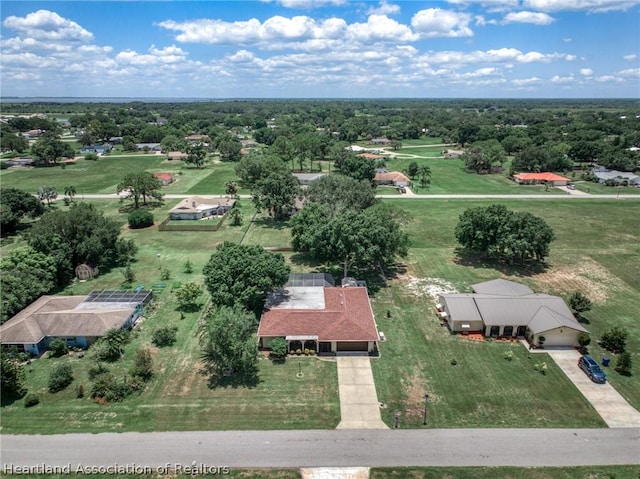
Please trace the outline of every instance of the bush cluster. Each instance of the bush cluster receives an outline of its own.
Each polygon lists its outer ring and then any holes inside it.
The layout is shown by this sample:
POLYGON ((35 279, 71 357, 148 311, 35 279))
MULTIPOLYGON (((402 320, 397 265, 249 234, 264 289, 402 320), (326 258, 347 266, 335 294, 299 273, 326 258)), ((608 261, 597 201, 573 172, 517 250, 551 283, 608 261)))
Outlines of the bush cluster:
POLYGON ((33 407, 34 406, 40 403, 39 398, 37 394, 32 393, 28 393, 25 397, 24 400, 24 404, 25 408, 33 407))
POLYGON ((150 211, 146 210, 142 210, 138 209, 131 212, 128 216, 128 223, 130 228, 133 229, 145 228, 153 225, 154 221, 153 215, 150 211))
POLYGON ((51 393, 53 393, 61 391, 70 385, 73 381, 73 373, 70 364, 66 363, 62 363, 55 366, 51 371, 48 383, 48 388, 51 393))
POLYGON ((159 347, 170 346, 174 344, 176 340, 177 332, 178 327, 174 326, 164 326, 157 329, 152 333, 152 343, 159 347))

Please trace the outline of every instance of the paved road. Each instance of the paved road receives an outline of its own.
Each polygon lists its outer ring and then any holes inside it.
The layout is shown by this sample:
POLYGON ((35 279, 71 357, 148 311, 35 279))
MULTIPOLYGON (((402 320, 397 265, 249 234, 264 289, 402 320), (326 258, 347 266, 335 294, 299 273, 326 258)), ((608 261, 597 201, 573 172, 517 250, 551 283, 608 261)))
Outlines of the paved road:
POLYGON ((0 439, 1 465, 32 466, 40 464, 61 467, 66 465, 103 466, 132 464, 157 468, 170 464, 203 464, 211 466, 250 467, 430 466, 486 466, 509 465, 522 467, 633 464, 640 463, 640 429, 501 429, 357 430, 254 431, 76 434, 42 436, 26 435, 19 436, 3 435, 0 439))

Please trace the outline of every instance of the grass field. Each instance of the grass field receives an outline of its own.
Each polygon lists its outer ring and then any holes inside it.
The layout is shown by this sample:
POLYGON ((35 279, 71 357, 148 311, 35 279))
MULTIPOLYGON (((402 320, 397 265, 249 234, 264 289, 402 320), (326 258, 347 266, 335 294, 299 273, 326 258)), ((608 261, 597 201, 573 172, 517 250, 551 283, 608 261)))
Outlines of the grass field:
MULTIPOLYGON (((564 295, 579 288, 594 300, 593 310, 585 314, 594 340, 612 325, 623 325, 631 332, 628 343, 636 368, 640 362, 637 317, 639 290, 640 224, 628 220, 636 215, 637 205, 632 201, 591 200, 587 203, 557 200, 512 200, 501 202, 513 209, 526 210, 545 218, 557 234, 545 269, 518 269, 474 260, 458 253, 453 231, 458 217, 467 207, 489 205, 492 201, 438 200, 386 200, 409 212, 412 219, 407 226, 412 244, 403 272, 372 298, 377 320, 388 341, 380 345, 381 357, 372 361, 379 399, 387 405, 382 416, 391 425, 393 410, 402 411, 401 427, 421 427, 424 393, 429 392, 429 427, 603 427, 601 419, 548 358, 546 376, 534 370, 534 363, 544 360, 540 355, 530 359, 522 345, 491 342, 471 343, 450 335, 433 316, 433 298, 423 291, 431 285, 467 291, 470 284, 502 276, 524 282, 537 291, 564 295), (515 353, 512 362, 503 359, 509 349, 515 353)), ((255 387, 210 389, 197 363, 196 313, 180 321, 171 288, 186 281, 202 282, 201 272, 215 246, 224 240, 269 246, 290 246, 288 224, 277 224, 261 213, 251 222, 255 210, 249 200, 241 200, 245 221, 238 227, 225 222, 218 232, 159 232, 155 227, 130 232, 120 201, 93 200, 109 215, 118 219, 126 237, 134 238, 140 249, 133 267, 137 283, 149 287, 162 282, 167 286, 155 301, 155 310, 142 325, 123 362, 112 366, 118 374, 127 372, 134 347, 148 343, 151 330, 159 324, 173 323, 179 326, 179 343, 175 348, 153 350, 158 372, 142 394, 108 406, 99 406, 86 399, 75 399, 74 386, 82 382, 88 388, 86 373, 90 359, 71 358, 77 379, 68 390, 54 395, 44 392, 49 366, 57 360, 43 359, 34 362, 27 382, 30 390, 40 393, 41 405, 25 410, 21 400, 2 408, 2 432, 30 432, 217 429, 332 428, 339 420, 335 364, 307 358, 301 360, 305 375, 303 381, 295 380, 298 359, 281 366, 260 360, 260 381, 255 387), (193 264, 193 274, 183 272, 187 259, 193 264), (170 271, 170 280, 160 280, 162 268, 170 271)), ((123 278, 120 268, 87 282, 70 285, 64 294, 85 294, 94 289, 120 288, 123 278)), ((624 378, 611 369, 607 371, 611 383, 635 406, 640 407, 639 374, 624 378)), ((308 270, 314 266, 296 254, 285 254, 295 270, 308 270)), ((158 223, 179 200, 171 200, 153 212, 158 223)), ((2 253, 23 243, 18 237, 2 248, 2 253)), ((597 358, 604 353, 594 341, 589 350, 597 358)))

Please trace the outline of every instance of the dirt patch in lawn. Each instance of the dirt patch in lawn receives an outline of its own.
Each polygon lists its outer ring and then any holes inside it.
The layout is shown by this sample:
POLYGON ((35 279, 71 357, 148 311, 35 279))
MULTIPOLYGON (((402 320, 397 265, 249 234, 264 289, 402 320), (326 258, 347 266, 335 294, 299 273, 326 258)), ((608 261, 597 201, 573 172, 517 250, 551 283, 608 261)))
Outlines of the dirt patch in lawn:
POLYGON ((406 283, 405 290, 416 296, 423 297, 427 297, 435 299, 441 294, 457 293, 458 292, 454 285, 446 280, 441 278, 435 278, 431 277, 423 278, 418 278, 411 275, 404 275, 400 278, 406 283))
MULTIPOLYGON (((407 397, 405 406, 406 408, 406 416, 421 417, 424 413, 425 397, 425 393, 429 388, 425 388, 424 381, 418 373, 414 373, 410 378, 404 381, 404 389, 407 397)), ((436 402, 440 399, 429 391, 429 402, 436 402)))
POLYGON ((599 304, 605 303, 608 298, 610 290, 620 286, 620 282, 618 278, 610 274, 608 270, 592 259, 584 256, 580 261, 574 265, 568 266, 563 266, 541 274, 536 275, 534 278, 537 284, 537 291, 547 293, 557 292, 566 293, 570 293, 574 291, 582 291, 593 302, 599 304))

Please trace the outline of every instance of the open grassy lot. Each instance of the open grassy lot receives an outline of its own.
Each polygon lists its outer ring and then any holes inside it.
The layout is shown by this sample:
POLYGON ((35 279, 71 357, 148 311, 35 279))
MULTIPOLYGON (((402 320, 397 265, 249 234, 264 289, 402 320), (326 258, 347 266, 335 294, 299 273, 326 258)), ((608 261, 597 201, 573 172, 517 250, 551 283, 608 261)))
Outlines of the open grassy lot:
POLYGON ((168 172, 174 174, 177 181, 166 187, 162 191, 169 194, 187 193, 192 194, 221 194, 225 193, 224 182, 237 180, 233 169, 234 163, 208 162, 202 170, 189 166, 180 161, 167 161, 165 155, 102 156, 98 161, 88 161, 80 158, 74 164, 69 164, 63 169, 59 166, 0 170, 0 181, 3 185, 16 187, 35 193, 42 186, 54 186, 62 197, 66 186, 74 186, 77 192, 76 197, 81 198, 83 194, 110 194, 116 192, 116 187, 125 174, 135 171, 168 172))
MULTIPOLYGON (((391 290, 379 292, 374 301, 377 321, 389 340, 381 345, 382 358, 372 363, 380 400, 390 404, 385 416, 389 424, 395 407, 406 413, 408 424, 418 424, 426 392, 433 396, 431 426, 436 427, 466 426, 477 425, 539 427, 543 425, 602 425, 600 420, 573 387, 548 360, 549 371, 543 376, 533 370, 533 365, 543 360, 540 356, 530 359, 524 347, 493 343, 472 343, 450 336, 446 328, 440 327, 432 311, 435 302, 431 293, 443 290, 468 291, 471 284, 499 277, 505 277, 526 283, 536 291, 557 294, 567 298, 572 291, 579 290, 587 294, 594 302, 593 310, 585 314, 593 340, 589 350, 597 358, 605 354, 596 342, 602 333, 613 326, 626 327, 630 333, 627 348, 636 364, 640 361, 637 316, 640 281, 636 278, 640 255, 640 225, 625 221, 637 208, 635 202, 594 201, 586 205, 569 202, 512 200, 505 203, 509 208, 526 210, 543 217, 555 230, 557 239, 552 246, 546 269, 518 269, 472 259, 458 254, 453 230, 460 214, 471 205, 463 200, 395 203, 414 217, 409 228, 413 245, 403 274, 390 282, 391 290), (513 350, 515 359, 506 362, 504 355, 509 348, 513 350), (527 406, 518 403, 523 390, 527 391, 527 406), (556 413, 571 402, 564 418, 556 413), (391 319, 385 318, 387 309, 393 313, 391 319), (557 402, 557 407, 548 407, 549 401, 557 402), (449 363, 453 358, 459 363, 454 367, 449 363)), ((607 370, 609 380, 634 407, 640 407, 640 375, 621 376, 611 368, 607 370)), ((489 205, 490 201, 476 201, 473 206, 489 205)))

